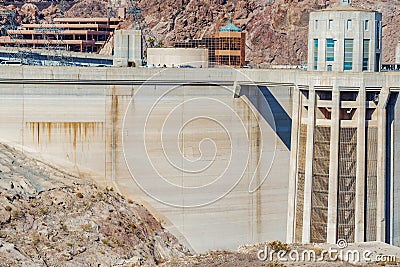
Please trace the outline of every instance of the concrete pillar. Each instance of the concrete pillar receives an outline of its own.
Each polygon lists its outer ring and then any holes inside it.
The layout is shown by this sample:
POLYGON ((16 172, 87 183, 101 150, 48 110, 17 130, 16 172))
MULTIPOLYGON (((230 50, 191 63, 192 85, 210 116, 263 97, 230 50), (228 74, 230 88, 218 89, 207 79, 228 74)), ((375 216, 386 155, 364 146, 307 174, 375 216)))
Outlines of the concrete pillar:
POLYGON ((305 174, 304 195, 304 201, 303 224, 302 243, 309 243, 311 240, 311 214, 312 196, 313 174, 314 135, 315 121, 315 112, 316 96, 314 86, 310 86, 309 91, 308 117, 307 133, 306 152, 305 174))
POLYGON ((379 96, 378 111, 378 134, 377 163, 377 241, 385 242, 385 191, 386 169, 386 105, 388 100, 389 94, 389 88, 382 88, 381 92, 379 96))
POLYGON ((297 164, 299 139, 300 135, 299 131, 300 127, 301 109, 301 104, 300 91, 296 85, 293 89, 292 106, 292 122, 291 143, 289 179, 288 192, 288 208, 287 231, 287 243, 291 243, 295 241, 295 232, 296 210, 297 184, 297 164))
POLYGON ((332 90, 332 101, 331 124, 331 130, 330 153, 329 178, 328 208, 327 236, 327 243, 336 243, 337 229, 337 209, 338 187, 338 180, 339 170, 338 166, 339 162, 339 147, 340 113, 340 92, 338 87, 334 86, 332 90))
POLYGON ((366 96, 365 87, 361 87, 359 90, 358 101, 358 106, 357 113, 358 111, 357 122, 357 156, 356 179, 355 209, 355 242, 364 242, 365 231, 364 220, 364 211, 365 205, 364 201, 365 189, 365 183, 366 177, 365 173, 366 163, 366 145, 365 141, 366 127, 366 105, 366 96))
POLYGON ((116 30, 114 33, 114 52, 113 65, 116 66, 124 67, 128 66, 128 62, 133 63, 137 66, 141 66, 142 60, 142 38, 140 30, 116 30))

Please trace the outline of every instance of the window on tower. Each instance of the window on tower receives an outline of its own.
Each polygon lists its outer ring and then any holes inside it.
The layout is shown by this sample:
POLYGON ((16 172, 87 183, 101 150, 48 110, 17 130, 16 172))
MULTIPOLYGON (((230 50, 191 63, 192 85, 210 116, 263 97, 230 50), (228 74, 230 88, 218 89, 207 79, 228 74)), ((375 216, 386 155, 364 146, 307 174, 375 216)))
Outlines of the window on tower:
POLYGON ((313 61, 313 69, 316 70, 318 69, 318 39, 314 39, 314 45, 313 58, 314 56, 313 61))
POLYGON ((353 39, 345 39, 344 42, 344 70, 352 70, 353 56, 353 39))
POLYGON ((370 40, 366 39, 364 39, 363 42, 363 71, 368 71, 369 59, 369 52, 370 40))
POLYGON ((326 61, 334 61, 334 40, 332 39, 326 39, 326 61))
POLYGON ((347 30, 351 30, 352 26, 352 20, 348 19, 350 20, 347 20, 346 26, 347 30))

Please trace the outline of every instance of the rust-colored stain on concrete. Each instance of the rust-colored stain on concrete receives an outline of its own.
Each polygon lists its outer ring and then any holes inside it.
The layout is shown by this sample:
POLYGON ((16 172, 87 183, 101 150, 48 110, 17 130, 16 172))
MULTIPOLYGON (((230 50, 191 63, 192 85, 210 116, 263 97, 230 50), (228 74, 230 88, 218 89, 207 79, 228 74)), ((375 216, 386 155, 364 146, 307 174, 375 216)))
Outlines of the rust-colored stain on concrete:
POLYGON ((43 137, 43 133, 47 137, 47 141, 51 143, 52 134, 58 134, 63 133, 71 137, 74 148, 76 148, 76 146, 78 139, 82 140, 86 140, 90 137, 100 136, 101 137, 103 133, 104 122, 26 122, 25 125, 30 128, 32 135, 33 140, 36 140, 37 144, 40 144, 43 137))

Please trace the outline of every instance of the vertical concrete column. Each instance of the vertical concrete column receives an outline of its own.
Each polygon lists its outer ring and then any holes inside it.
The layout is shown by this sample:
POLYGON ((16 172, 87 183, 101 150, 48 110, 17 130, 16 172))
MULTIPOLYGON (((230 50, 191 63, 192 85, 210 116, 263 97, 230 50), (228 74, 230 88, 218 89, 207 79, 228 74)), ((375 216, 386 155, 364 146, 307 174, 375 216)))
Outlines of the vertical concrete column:
POLYGON ((328 210, 327 235, 327 243, 336 243, 337 229, 337 209, 338 187, 338 176, 339 168, 338 164, 339 152, 339 141, 340 119, 340 92, 338 87, 334 86, 332 90, 332 101, 331 124, 331 130, 330 153, 329 176, 328 210))
POLYGON ((318 41, 318 61, 317 65, 318 71, 326 71, 326 39, 324 38, 319 38, 318 41))
POLYGON ((381 92, 379 96, 378 111, 378 131, 377 166, 377 241, 385 242, 385 191, 386 169, 386 107, 389 95, 389 88, 382 88, 381 92))
POLYGON ((299 128, 300 130, 301 108, 301 103, 300 92, 297 86, 292 88, 292 120, 291 141, 290 164, 289 176, 288 195, 288 208, 287 231, 287 237, 286 239, 288 243, 294 242, 295 236, 296 209, 297 183, 297 170, 298 160, 297 162, 298 155, 299 135, 300 137, 299 128))
POLYGON ((366 163, 366 142, 365 144, 366 136, 366 109, 365 105, 366 101, 366 96, 365 87, 360 87, 359 91, 358 100, 358 106, 357 113, 358 111, 357 122, 357 156, 356 179, 356 184, 355 207, 355 242, 364 242, 364 233, 365 229, 364 224, 364 210, 365 181, 366 177, 365 173, 366 163))
POLYGON ((314 86, 310 86, 309 91, 308 117, 307 133, 306 152, 305 174, 304 195, 304 201, 303 224, 302 243, 309 243, 311 240, 311 214, 312 196, 313 174, 314 135, 315 121, 315 114, 316 96, 314 86))

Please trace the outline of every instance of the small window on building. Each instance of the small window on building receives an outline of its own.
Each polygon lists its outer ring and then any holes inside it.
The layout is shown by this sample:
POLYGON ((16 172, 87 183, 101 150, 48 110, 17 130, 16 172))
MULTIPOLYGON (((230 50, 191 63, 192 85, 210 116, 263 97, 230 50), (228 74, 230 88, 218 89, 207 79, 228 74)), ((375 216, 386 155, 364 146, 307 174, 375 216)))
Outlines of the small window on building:
POLYGON ((314 39, 314 45, 313 58, 314 56, 313 61, 313 69, 316 70, 318 69, 318 39, 314 39))
POLYGON ((366 20, 364 23, 364 30, 367 31, 369 30, 369 20, 366 20))
POLYGON ((381 21, 377 21, 376 24, 376 47, 377 49, 381 49, 381 32, 382 28, 381 21))
POLYGON ((334 20, 330 19, 328 21, 328 29, 331 30, 333 29, 333 21, 334 20))
POLYGON ((328 65, 327 67, 327 71, 332 71, 332 65, 328 65))
POLYGON ((352 26, 352 20, 347 20, 346 26, 347 30, 351 30, 352 26))
POLYGON ((318 20, 315 20, 315 28, 317 31, 318 27, 318 20))

